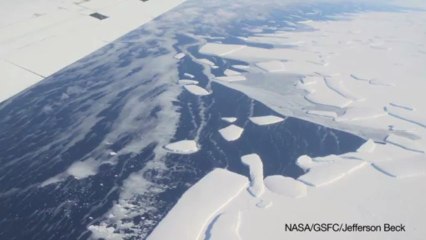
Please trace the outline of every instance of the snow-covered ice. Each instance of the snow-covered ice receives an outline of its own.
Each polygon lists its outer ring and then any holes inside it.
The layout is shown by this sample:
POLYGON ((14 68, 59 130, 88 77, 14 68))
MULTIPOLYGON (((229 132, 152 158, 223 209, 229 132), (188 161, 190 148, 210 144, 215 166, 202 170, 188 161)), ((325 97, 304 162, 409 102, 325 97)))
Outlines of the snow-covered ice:
POLYGON ((223 117, 221 118, 224 122, 225 121, 229 123, 233 123, 238 119, 235 117, 223 117))
POLYGON ((183 239, 198 239, 202 236, 204 231, 213 217, 235 197, 248 186, 248 181, 246 177, 221 169, 215 169, 194 185, 183 195, 172 209, 154 230, 147 240, 183 239))
POLYGON ((229 69, 227 69, 224 71, 224 75, 229 76, 234 76, 241 75, 241 74, 240 72, 229 69))
POLYGON ((231 212, 227 213, 224 213, 219 215, 212 224, 211 228, 206 234, 206 240, 219 240, 223 239, 230 240, 240 240, 239 233, 238 233, 240 222, 240 213, 238 212, 231 212))
POLYGON ((265 186, 272 192, 283 196, 294 198, 298 198, 306 196, 307 192, 307 188, 305 184, 292 178, 286 177, 279 175, 272 175, 274 176, 269 176, 264 179, 265 186))
POLYGON ((234 82, 245 81, 246 79, 246 77, 242 75, 235 75, 231 76, 225 76, 215 77, 216 80, 227 82, 234 82))
POLYGON ((186 55, 187 54, 180 52, 182 53, 177 53, 174 57, 174 58, 179 60, 183 59, 186 55))
POLYGON ((206 96, 211 94, 210 92, 203 88, 197 85, 189 84, 185 85, 184 84, 184 88, 189 92, 195 95, 200 96, 206 96))
POLYGON ((241 159, 242 163, 246 165, 249 169, 250 175, 250 185, 248 189, 248 190, 252 195, 256 197, 260 197, 263 193, 265 188, 263 176, 263 164, 261 158, 256 154, 248 154, 250 155, 245 155, 241 157, 241 159))
POLYGON ((220 128, 219 132, 225 140, 230 141, 234 141, 239 139, 243 133, 244 129, 240 127, 233 124, 229 126, 221 129, 220 128))
POLYGON ((165 145, 167 146, 164 146, 165 149, 173 153, 182 154, 191 154, 197 152, 199 149, 197 142, 193 140, 182 140, 180 141, 175 142, 165 145))
POLYGON ((284 62, 275 60, 270 61, 260 62, 256 63, 256 66, 265 71, 268 72, 274 73, 275 72, 281 72, 286 71, 286 70, 284 62))
POLYGON ((285 120, 284 119, 284 118, 272 115, 266 115, 268 116, 263 116, 249 117, 250 121, 257 125, 261 126, 265 125, 269 125, 279 123, 285 120))
POLYGON ((179 84, 184 85, 195 85, 199 83, 197 80, 184 79, 180 79, 182 80, 179 80, 179 84))
POLYGON ((327 185, 332 183, 340 179, 354 171, 366 165, 367 163, 363 161, 357 160, 348 159, 344 159, 338 156, 332 155, 320 159, 318 158, 314 159, 313 163, 319 163, 310 167, 307 173, 297 179, 311 186, 318 187, 327 185))

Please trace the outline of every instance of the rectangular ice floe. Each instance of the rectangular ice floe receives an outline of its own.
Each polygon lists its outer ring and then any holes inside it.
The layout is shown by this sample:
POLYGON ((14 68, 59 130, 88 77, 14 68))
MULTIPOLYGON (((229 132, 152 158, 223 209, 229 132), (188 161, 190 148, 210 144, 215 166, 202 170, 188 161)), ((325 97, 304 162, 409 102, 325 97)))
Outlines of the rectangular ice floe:
POLYGON ((173 153, 182 154, 189 154, 197 152, 199 149, 197 142, 196 142, 193 140, 183 140, 175 142, 174 142, 164 146, 165 149, 173 153))
POLYGON ((184 239, 198 239, 202 236, 203 230, 212 218, 236 196, 243 190, 247 188, 249 180, 245 177, 222 169, 215 169, 193 186, 183 195, 172 209, 154 230, 147 240, 184 239))

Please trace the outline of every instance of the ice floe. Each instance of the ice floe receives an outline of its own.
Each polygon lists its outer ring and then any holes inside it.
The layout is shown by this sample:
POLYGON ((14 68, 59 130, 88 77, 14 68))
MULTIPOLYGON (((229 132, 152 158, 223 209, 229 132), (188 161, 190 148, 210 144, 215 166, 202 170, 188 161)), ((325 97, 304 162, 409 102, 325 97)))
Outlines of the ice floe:
POLYGON ((193 78, 196 77, 192 74, 188 73, 184 73, 184 76, 189 78, 193 78))
POLYGON ((176 54, 174 57, 174 58, 179 60, 184 58, 186 55, 186 54, 181 52, 181 53, 176 54))
POLYGON ((309 110, 305 112, 307 113, 307 114, 319 116, 333 119, 336 119, 338 116, 336 112, 320 110, 309 110))
POLYGON ((219 240, 223 239, 230 240, 240 240, 239 233, 238 235, 238 231, 240 224, 240 213, 238 212, 231 212, 229 213, 224 213, 219 215, 212 223, 212 225, 206 235, 206 240, 219 240))
POLYGON ((346 175, 368 164, 364 161, 348 159, 344 159, 338 156, 331 155, 320 159, 316 158, 313 162, 318 162, 317 164, 313 164, 309 169, 307 173, 298 178, 298 180, 311 186, 318 187, 326 185, 334 182, 342 178, 346 175))
POLYGON ((284 118, 272 115, 268 115, 266 116, 262 116, 250 117, 249 120, 255 124, 261 126, 265 125, 269 125, 279 123, 285 120, 284 119, 284 118))
POLYGON ((188 85, 184 85, 184 88, 189 92, 195 95, 202 96, 206 96, 211 94, 212 93, 203 88, 197 85, 189 84, 188 85))
POLYGON ((205 65, 212 67, 215 66, 215 65, 216 64, 211 61, 207 59, 203 58, 204 59, 196 59, 197 62, 202 64, 205 65))
POLYGON ((408 150, 416 152, 424 153, 425 151, 425 147, 422 143, 421 141, 417 140, 410 139, 406 137, 397 135, 395 134, 389 134, 389 136, 384 140, 387 142, 408 150))
POLYGON ((229 69, 227 69, 224 71, 224 75, 229 76, 237 76, 242 74, 240 72, 229 69))
POLYGON ((246 77, 242 75, 234 75, 232 76, 225 76, 215 77, 216 80, 218 80, 226 82, 234 82, 245 81, 246 79, 246 77))
POLYGON ((426 154, 418 154, 414 156, 409 158, 400 158, 388 160, 382 160, 374 161, 373 164, 377 169, 386 174, 393 177, 402 178, 424 176, 426 175, 426 154))
POLYGON ((216 54, 220 56, 225 56, 234 52, 239 51, 245 48, 245 46, 243 45, 224 44, 212 43, 207 43, 200 49, 200 53, 207 54, 216 54))
POLYGON ((199 83, 199 82, 195 80, 183 79, 181 80, 179 80, 179 84, 184 85, 195 85, 199 83))
POLYGON ((272 72, 270 73, 277 72, 281 72, 286 71, 286 70, 284 62, 275 60, 270 61, 260 62, 254 64, 258 67, 263 70, 267 72, 272 72))
POLYGON ((240 127, 233 124, 229 126, 221 129, 220 128, 219 132, 225 140, 230 141, 234 141, 239 139, 243 133, 244 129, 240 127))
POLYGON ((264 181, 263 176, 263 164, 261 158, 256 154, 248 154, 250 155, 245 155, 241 157, 241 159, 242 163, 246 165, 249 169, 250 175, 250 185, 248 189, 248 190, 252 195, 256 197, 260 197, 263 193, 265 189, 264 181))
POLYGON ((148 238, 148 240, 183 239, 198 239, 202 237, 203 231, 207 226, 214 216, 236 196, 243 190, 246 189, 249 183, 246 177, 221 169, 215 169, 190 188, 179 200, 167 215, 163 219, 148 238))
POLYGON ((222 117, 221 119, 224 121, 231 123, 233 123, 238 119, 235 117, 222 117))
POLYGON ((199 147, 196 141, 192 140, 183 140, 175 142, 165 145, 167 146, 164 146, 165 149, 173 153, 182 154, 191 154, 196 152, 199 151, 199 147))
POLYGON ((264 179, 265 186, 272 192, 283 196, 295 198, 305 197, 307 193, 307 189, 306 185, 301 182, 289 177, 285 177, 280 175, 272 175, 274 176, 269 176, 264 179))

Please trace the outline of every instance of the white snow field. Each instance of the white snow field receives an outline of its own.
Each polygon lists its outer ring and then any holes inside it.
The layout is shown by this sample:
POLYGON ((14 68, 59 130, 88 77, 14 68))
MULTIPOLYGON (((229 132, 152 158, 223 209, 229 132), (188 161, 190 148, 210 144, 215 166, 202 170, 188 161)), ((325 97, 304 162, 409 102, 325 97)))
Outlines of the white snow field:
POLYGON ((3 79, 0 83, 0 102, 5 100, 34 84, 113 41, 125 34, 173 8, 185 0, 148 1, 132 0, 121 1, 117 0, 92 0, 88 1, 74 0, 67 1, 57 0, 16 0, 14 1, 0 1, 0 70, 3 79), (107 17, 101 20, 91 16, 95 12, 107 17))
MULTIPOLYGON (((148 240, 182 239, 199 239, 203 237, 204 231, 213 219, 221 210, 225 206, 242 191, 247 188, 248 184, 247 178, 243 176, 221 169, 215 169, 193 186, 182 196, 174 207, 154 230, 152 234, 148 237, 148 240)), ((223 227, 227 227, 229 224, 223 224, 223 227)), ((219 229, 219 233, 226 230, 219 229)))
POLYGON ((185 86, 183 87, 189 92, 192 94, 199 96, 206 96, 211 94, 212 93, 203 88, 197 85, 192 84, 183 85, 185 86))
POLYGON ((268 116, 262 116, 250 117, 249 120, 255 124, 260 126, 267 125, 275 124, 281 122, 285 119, 277 116, 270 115, 266 115, 268 116))
POLYGON ((192 140, 183 140, 175 142, 166 145, 164 148, 172 153, 183 154, 191 154, 196 152, 199 151, 199 147, 196 141, 192 140))
MULTIPOLYGON (((276 48, 264 49, 251 46, 214 43, 206 43, 199 51, 204 54, 241 61, 258 67, 246 67, 244 75, 249 80, 229 84, 222 81, 217 81, 225 86, 238 90, 263 103, 282 115, 298 117, 340 130, 350 131, 368 140, 357 151, 344 154, 320 157, 300 156, 296 164, 306 172, 297 179, 277 175, 265 177, 262 194, 251 194, 252 187, 237 190, 237 196, 219 210, 212 211, 203 227, 193 230, 215 239, 227 236, 231 239, 255 240, 304 239, 422 239, 425 235, 426 209, 424 203, 426 196, 426 127, 425 82, 426 70, 426 16, 423 11, 407 11, 397 12, 365 12, 346 15, 340 21, 338 16, 334 20, 302 22, 315 30, 288 32, 284 30, 265 34, 253 29, 254 37, 247 38, 247 42, 271 44, 276 48), (380 232, 292 232, 284 230, 284 224, 296 224, 326 223, 372 225, 381 227, 380 232), (281 85, 288 91, 270 85, 274 76, 285 78, 287 73, 302 76, 288 83, 283 79, 281 85), (279 68, 268 66, 260 69, 257 63, 282 61, 284 72, 273 72, 279 68), (383 231, 385 223, 405 226, 406 231, 397 233, 383 231), (291 48, 279 48, 294 42, 291 48), (216 235, 222 230, 230 235, 216 235), (261 70, 263 78, 258 78, 261 70)), ((250 170, 250 187, 259 184, 260 173, 250 170)), ((184 213, 174 221, 191 217, 191 213, 184 213)), ((261 160, 249 165, 259 169, 261 160)), ((209 175, 209 181, 223 182, 220 178, 213 179, 209 175)), ((161 229, 166 222, 161 222, 157 228, 161 229)), ((252 155, 259 159, 263 156, 252 155)))
POLYGON ((229 126, 221 129, 220 128, 219 132, 226 141, 234 141, 238 140, 241 136, 244 130, 244 129, 240 127, 233 124, 229 126))
MULTIPOLYGON (((426 230, 422 227, 425 219, 426 209, 422 207, 426 194, 424 183, 426 179, 426 155, 417 153, 403 152, 387 144, 375 144, 371 141, 367 141, 358 151, 336 156, 330 156, 312 159, 307 156, 302 156, 298 162, 314 162, 306 168, 308 172, 302 176, 320 185, 316 187, 294 179, 278 175, 266 177, 264 181, 265 187, 261 194, 255 195, 250 193, 251 186, 255 185, 261 175, 258 170, 262 168, 259 156, 255 154, 247 155, 241 158, 251 160, 251 166, 253 170, 250 177, 250 184, 236 190, 233 199, 219 209, 213 208, 210 214, 206 214, 208 220, 200 219, 204 226, 196 226, 191 229, 198 238, 174 238, 178 239, 224 239, 216 236, 229 236, 232 240, 235 235, 244 240, 269 239, 275 240, 284 239, 417 239, 426 234, 426 230), (371 233, 363 232, 294 232, 284 231, 283 224, 302 223, 329 223, 348 224, 379 225, 383 228, 383 223, 402 224, 406 226, 407 231, 398 234, 384 231, 371 233), (210 238, 199 238, 203 235, 210 236, 210 238), (311 169, 315 169, 315 173, 310 173, 311 169)), ((191 219, 193 214, 205 209, 203 204, 198 204, 193 208, 190 202, 180 216, 169 214, 167 220, 160 223, 155 232, 168 228, 167 236, 181 236, 182 229, 168 223, 174 220, 176 225, 181 226, 187 231, 187 217, 191 219), (185 223, 177 223, 183 219, 185 223), (174 215, 175 219, 169 219, 174 215)), ((209 175, 201 180, 200 184, 206 179, 213 185, 222 186, 224 179, 220 176, 209 175)), ((185 195, 191 195, 200 191, 198 186, 188 190, 185 195)), ((217 188, 210 189, 206 186, 205 191, 215 195, 217 188)), ((211 207, 207 199, 207 208, 211 207)), ((215 196, 211 202, 217 201, 215 196)), ((177 207, 181 208, 180 202, 177 207)), ((221 170, 232 174, 226 170, 221 170)))

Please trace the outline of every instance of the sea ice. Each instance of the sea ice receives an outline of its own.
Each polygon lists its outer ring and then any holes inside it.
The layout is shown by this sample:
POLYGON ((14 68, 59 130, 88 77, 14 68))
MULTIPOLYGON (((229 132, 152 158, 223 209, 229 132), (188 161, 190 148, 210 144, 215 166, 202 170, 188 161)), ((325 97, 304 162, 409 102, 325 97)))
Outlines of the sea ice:
POLYGON ((216 64, 211 61, 207 59, 203 58, 204 59, 196 59, 197 62, 202 64, 205 65, 212 67, 215 66, 215 65, 216 64))
POLYGON ((195 76, 189 73, 184 73, 184 76, 190 78, 194 78, 195 76))
POLYGON ((179 60, 184 58, 186 55, 185 53, 179 53, 175 55, 174 58, 179 60))
POLYGON ((426 176, 426 154, 417 154, 410 158, 400 158, 388 160, 379 160, 373 162, 373 166, 382 172, 390 176, 398 178, 416 177, 421 176, 426 176))
POLYGON ((309 110, 305 113, 312 115, 313 115, 329 118, 334 119, 338 117, 337 113, 336 112, 320 110, 309 110))
POLYGON ((198 144, 193 140, 182 140, 177 142, 176 142, 168 144, 169 145, 164 146, 165 149, 173 153, 182 154, 191 154, 197 152, 199 149, 198 144))
POLYGON ((225 140, 229 141, 233 141, 238 140, 241 136, 244 130, 244 129, 240 127, 233 124, 225 128, 220 129, 219 132, 225 140))
POLYGON ((236 117, 222 117, 221 119, 225 121, 230 123, 234 123, 237 119, 236 117))
POLYGON ((227 171, 223 169, 215 169, 204 177, 187 191, 183 195, 176 204, 162 220, 157 226, 148 238, 148 240, 182 239, 200 239, 209 222, 213 217, 237 195, 248 186, 248 179, 244 176, 227 171))
POLYGON ((423 153, 425 152, 425 147, 421 142, 417 140, 413 140, 406 137, 393 134, 391 134, 384 140, 387 142, 398 146, 411 151, 423 153))
POLYGON ((263 164, 261 158, 256 154, 248 154, 250 155, 245 155, 241 157, 242 163, 249 167, 250 177, 250 185, 248 189, 248 190, 252 195, 256 197, 260 197, 264 192, 265 188, 263 180, 263 164))
POLYGON ((271 73, 275 72, 279 72, 286 71, 286 69, 284 63, 281 61, 273 60, 271 61, 259 62, 255 64, 258 67, 263 70, 267 72, 271 72, 271 73))
POLYGON ((210 95, 211 93, 209 92, 205 89, 199 86, 190 84, 188 85, 184 85, 184 88, 191 93, 195 95, 202 96, 210 95))
POLYGON ((207 232, 207 236, 206 240, 240 240, 239 233, 238 235, 238 230, 240 223, 240 214, 239 212, 236 212, 232 213, 224 213, 220 214, 212 224, 211 229, 207 232))
POLYGON ((246 77, 242 75, 235 75, 233 76, 225 76, 215 77, 216 81, 217 80, 228 82, 234 82, 245 81, 246 79, 246 77))
POLYGON ((243 45, 223 44, 213 43, 208 43, 202 47, 201 48, 199 51, 204 54, 215 54, 219 56, 225 56, 231 53, 241 50, 246 47, 243 45))
POLYGON ((275 175, 273 176, 269 176, 264 179, 265 186, 272 192, 276 193, 277 194, 282 195, 287 197, 298 198, 306 196, 307 192, 307 188, 305 184, 292 178, 286 177, 279 175, 275 175))
POLYGON ((179 80, 179 84, 184 85, 195 85, 199 83, 199 82, 195 80, 181 79, 183 80, 179 80))
POLYGON ((270 115, 266 115, 268 116, 263 116, 251 117, 249 118, 251 122, 252 122, 255 124, 260 126, 274 124, 281 122, 285 119, 277 116, 270 115))
POLYGON ((227 69, 224 71, 224 75, 229 76, 237 76, 242 74, 240 72, 229 69, 227 69))
POLYGON ((311 186, 317 187, 326 185, 334 182, 342 178, 346 175, 366 165, 367 162, 359 160, 348 159, 344 159, 340 157, 333 155, 325 157, 320 161, 324 161, 321 164, 315 165, 308 170, 308 172, 298 178, 298 180, 311 186))

